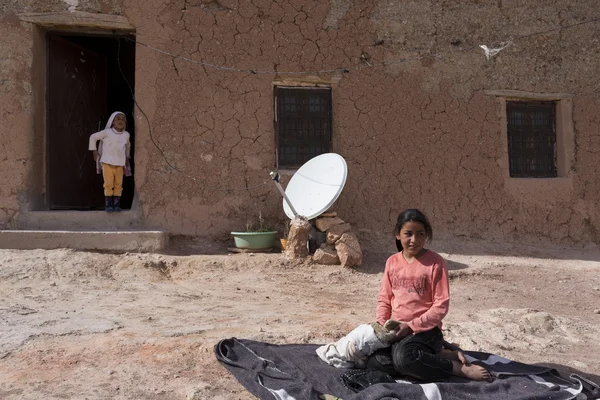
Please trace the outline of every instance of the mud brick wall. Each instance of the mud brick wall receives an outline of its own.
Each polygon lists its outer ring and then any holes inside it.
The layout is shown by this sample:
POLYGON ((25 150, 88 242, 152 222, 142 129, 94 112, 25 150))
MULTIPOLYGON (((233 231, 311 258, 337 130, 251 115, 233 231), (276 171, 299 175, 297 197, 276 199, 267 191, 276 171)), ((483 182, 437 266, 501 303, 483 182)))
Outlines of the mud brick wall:
POLYGON ((348 161, 349 179, 335 209, 357 228, 376 231, 391 231, 397 213, 407 207, 419 207, 431 217, 437 237, 461 236, 508 240, 586 245, 600 242, 598 155, 600 151, 598 89, 600 24, 590 24, 518 40, 488 61, 478 45, 495 46, 508 39, 598 17, 597 1, 508 0, 488 1, 441 0, 397 1, 214 0, 42 1, 0 1, 0 50, 3 55, 0 81, 0 226, 14 227, 15 216, 31 208, 31 189, 42 178, 29 161, 39 151, 41 132, 36 129, 32 85, 37 77, 32 60, 34 27, 19 20, 18 13, 77 10, 125 16, 136 29, 137 41, 179 56, 216 65, 254 71, 319 71, 359 65, 367 67, 343 72, 299 74, 263 74, 216 69, 168 56, 143 46, 137 46, 136 99, 149 118, 152 135, 164 155, 154 146, 144 116, 136 114, 136 190, 147 226, 168 229, 171 233, 203 236, 220 235, 243 227, 246 219, 261 212, 274 225, 283 219, 280 196, 272 183, 248 191, 228 191, 220 189, 252 187, 265 181, 275 162, 273 87, 278 84, 323 84, 333 87, 333 149, 348 161), (568 168, 559 179, 508 179, 505 129, 501 102, 489 90, 571 94, 573 139, 568 144, 568 168), (165 159, 184 173, 172 170, 165 159))

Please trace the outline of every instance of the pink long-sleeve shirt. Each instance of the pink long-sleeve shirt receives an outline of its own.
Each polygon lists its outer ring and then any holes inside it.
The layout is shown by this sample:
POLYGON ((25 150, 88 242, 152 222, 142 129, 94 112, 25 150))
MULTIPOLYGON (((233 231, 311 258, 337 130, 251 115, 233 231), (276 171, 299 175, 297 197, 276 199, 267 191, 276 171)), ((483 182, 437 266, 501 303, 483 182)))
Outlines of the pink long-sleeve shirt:
POLYGON ((378 297, 376 319, 380 324, 384 324, 389 318, 407 323, 414 333, 426 331, 435 327, 442 328, 442 320, 449 310, 449 291, 448 268, 444 259, 435 252, 427 250, 425 254, 408 264, 402 253, 398 253, 388 258, 382 280, 378 297))

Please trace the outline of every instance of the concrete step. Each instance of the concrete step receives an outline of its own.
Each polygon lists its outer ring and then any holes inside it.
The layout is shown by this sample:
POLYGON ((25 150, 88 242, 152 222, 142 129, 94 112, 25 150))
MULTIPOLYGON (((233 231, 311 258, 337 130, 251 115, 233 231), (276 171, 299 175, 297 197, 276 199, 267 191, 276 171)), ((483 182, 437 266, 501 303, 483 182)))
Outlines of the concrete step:
POLYGON ((135 210, 127 210, 117 213, 108 213, 104 211, 30 211, 22 213, 17 217, 15 229, 27 230, 42 230, 57 231, 66 230, 93 231, 100 230, 109 231, 136 230, 144 228, 143 217, 139 207, 135 210))
POLYGON ((163 231, 145 231, 141 230, 119 231, 88 231, 66 230, 0 230, 0 249, 44 249, 67 248, 82 250, 99 250, 145 252, 151 252, 163 250, 168 246, 168 234, 163 231))

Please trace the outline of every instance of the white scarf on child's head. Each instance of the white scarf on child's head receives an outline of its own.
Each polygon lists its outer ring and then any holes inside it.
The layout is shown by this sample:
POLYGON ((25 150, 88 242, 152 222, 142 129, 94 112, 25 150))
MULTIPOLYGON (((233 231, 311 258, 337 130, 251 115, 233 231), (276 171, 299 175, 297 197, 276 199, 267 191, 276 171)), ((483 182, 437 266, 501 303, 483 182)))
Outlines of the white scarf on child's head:
MULTIPOLYGON (((102 151, 103 143, 101 140, 100 142, 97 149, 98 153, 98 158, 96 161, 96 168, 97 174, 101 174, 102 172, 102 168, 100 160, 102 155, 102 151)), ((114 111, 109 118, 105 127, 105 129, 109 129, 112 128, 112 125, 115 118, 118 114, 122 114, 126 117, 124 113, 119 111, 114 111)), ((127 172, 126 175, 130 177, 130 172, 127 172)))
POLYGON ((118 114, 123 114, 125 117, 125 113, 118 111, 114 111, 109 118, 105 127, 105 129, 110 129, 112 126, 114 119, 118 114))

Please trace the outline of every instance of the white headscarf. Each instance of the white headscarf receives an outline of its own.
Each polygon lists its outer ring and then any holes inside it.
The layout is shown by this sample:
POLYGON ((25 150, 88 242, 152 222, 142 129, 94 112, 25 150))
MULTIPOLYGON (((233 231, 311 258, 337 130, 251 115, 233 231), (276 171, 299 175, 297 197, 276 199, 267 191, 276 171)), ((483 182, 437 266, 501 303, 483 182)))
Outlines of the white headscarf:
POLYGON ((114 111, 109 118, 105 127, 105 129, 107 129, 111 128, 115 117, 119 114, 121 114, 125 116, 125 113, 118 111, 114 111))
MULTIPOLYGON (((101 159, 103 142, 101 140, 100 142, 97 149, 98 153, 98 158, 96 161, 96 170, 98 174, 102 174, 102 168, 100 160, 101 159)), ((116 111, 111 114, 106 124, 105 129, 110 129, 112 126, 114 120, 117 115, 120 114, 124 115, 126 117, 125 113, 118 111, 116 111)), ((129 173, 127 176, 131 175, 129 173)))

